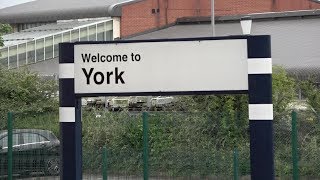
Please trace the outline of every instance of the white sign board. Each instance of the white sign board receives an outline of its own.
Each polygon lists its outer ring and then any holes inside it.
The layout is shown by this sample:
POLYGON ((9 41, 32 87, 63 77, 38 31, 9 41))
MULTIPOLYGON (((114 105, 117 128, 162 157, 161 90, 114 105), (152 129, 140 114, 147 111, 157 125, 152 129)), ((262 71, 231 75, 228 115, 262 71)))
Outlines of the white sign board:
POLYGON ((75 44, 74 49, 75 67, 74 71, 75 75, 75 93, 108 93, 163 92, 182 92, 205 91, 213 91, 248 90, 247 39, 236 39, 234 40, 212 40, 190 41, 154 42, 123 43, 111 44, 75 44))

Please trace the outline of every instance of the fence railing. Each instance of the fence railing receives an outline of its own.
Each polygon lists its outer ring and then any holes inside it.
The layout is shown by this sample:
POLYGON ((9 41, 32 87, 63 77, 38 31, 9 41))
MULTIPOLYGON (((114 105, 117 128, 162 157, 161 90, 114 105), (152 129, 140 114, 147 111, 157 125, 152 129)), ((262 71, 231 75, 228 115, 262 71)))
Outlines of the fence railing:
MULTIPOLYGON (((205 114, 193 114, 172 112, 168 113, 157 112, 140 114, 125 112, 98 112, 102 116, 96 116, 91 112, 85 112, 83 120, 83 179, 111 179, 115 178, 126 179, 238 179, 250 179, 250 163, 249 140, 245 130, 240 133, 242 137, 234 137, 233 129, 226 124, 216 120, 220 118, 205 114)), ((59 136, 58 127, 50 127, 59 125, 56 118, 56 124, 52 125, 53 120, 43 119, 39 126, 39 120, 34 122, 27 118, 19 116, 13 119, 13 113, 8 114, 7 130, 1 131, 0 136, 0 168, 0 177, 5 179, 35 177, 40 176, 44 179, 59 179, 59 166, 60 154, 58 141, 59 136), (33 123, 38 123, 36 130, 33 123)), ((275 164, 276 176, 280 178, 285 178, 296 180, 306 178, 320 178, 319 165, 320 152, 319 148, 320 132, 319 121, 303 113, 292 112, 287 118, 274 123, 275 164)), ((226 122, 231 122, 237 120, 229 117, 226 122)), ((54 120, 57 116, 51 116, 54 120)))

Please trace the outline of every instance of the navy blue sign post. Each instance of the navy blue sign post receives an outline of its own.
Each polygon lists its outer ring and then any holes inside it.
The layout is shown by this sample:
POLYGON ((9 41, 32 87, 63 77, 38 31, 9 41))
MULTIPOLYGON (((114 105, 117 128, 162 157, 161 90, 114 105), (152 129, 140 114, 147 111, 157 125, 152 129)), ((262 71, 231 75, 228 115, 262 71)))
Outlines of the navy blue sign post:
POLYGON ((61 171, 60 178, 66 180, 82 180, 82 152, 81 97, 105 96, 166 95, 189 95, 222 94, 248 94, 249 98, 250 153, 251 175, 252 180, 274 180, 273 120, 272 87, 272 69, 270 36, 265 35, 261 36, 237 36, 219 37, 175 39, 97 42, 60 43, 59 65, 60 105, 59 111, 61 142, 61 171), (139 74, 140 69, 151 69, 147 77, 143 74, 139 74), (164 70, 163 64, 167 65, 164 70))
POLYGON ((274 179, 274 157, 273 134, 273 115, 272 92, 272 73, 271 50, 270 36, 248 36, 248 72, 249 90, 248 94, 249 96, 249 115, 250 137, 250 151, 251 173, 251 178, 254 180, 260 180, 274 179), (257 61, 255 62, 249 62, 251 61, 257 61))

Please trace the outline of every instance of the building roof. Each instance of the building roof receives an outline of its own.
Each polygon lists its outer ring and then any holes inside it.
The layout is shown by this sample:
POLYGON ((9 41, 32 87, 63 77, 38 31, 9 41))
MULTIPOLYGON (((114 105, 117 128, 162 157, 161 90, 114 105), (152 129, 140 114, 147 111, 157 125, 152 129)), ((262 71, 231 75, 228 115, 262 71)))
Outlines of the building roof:
POLYGON ((0 9, 2 9, 8 7, 13 6, 24 3, 31 1, 34 1, 32 0, 1 0, 0 3, 0 9))
MULTIPOLYGON (((319 49, 320 35, 319 31, 320 23, 320 18, 312 16, 312 18, 292 18, 260 20, 254 20, 252 24, 252 35, 260 35, 264 34, 271 35, 273 64, 280 65, 293 72, 301 75, 306 72, 320 74, 320 53, 319 49)), ((129 38, 130 39, 157 39, 201 37, 212 36, 211 24, 190 24, 191 20, 186 24, 179 24, 169 27, 129 38)), ((230 21, 226 22, 219 22, 215 27, 217 36, 237 35, 242 34, 240 23, 241 22, 230 21)))
POLYGON ((72 19, 93 18, 100 17, 121 16, 121 7, 126 4, 141 1, 139 0, 80 0, 37 0, 33 1, 6 8, 0 10, 0 23, 21 23, 44 22, 48 22, 52 21, 72 19))
POLYGON ((62 33, 65 31, 69 31, 73 29, 77 29, 77 28, 90 26, 91 24, 95 24, 101 22, 111 20, 111 18, 100 18, 102 19, 82 20, 58 21, 58 22, 40 26, 24 30, 15 33, 9 34, 2 36, 2 37, 4 41, 4 47, 11 46, 27 42, 33 40, 38 39, 52 35, 62 33))

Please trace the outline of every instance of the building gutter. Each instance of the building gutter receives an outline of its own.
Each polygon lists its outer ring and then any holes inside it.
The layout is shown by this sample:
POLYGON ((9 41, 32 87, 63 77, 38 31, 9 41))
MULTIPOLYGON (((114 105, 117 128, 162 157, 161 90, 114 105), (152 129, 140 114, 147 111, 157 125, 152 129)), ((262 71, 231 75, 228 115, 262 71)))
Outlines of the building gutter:
POLYGON ((259 13, 255 13, 243 15, 239 15, 225 16, 216 17, 216 21, 236 21, 240 20, 243 16, 250 16, 252 20, 253 19, 273 19, 282 18, 299 17, 316 16, 320 16, 320 9, 316 9, 314 10, 305 10, 293 11, 275 12, 259 13))
MULTIPOLYGON (((316 9, 314 10, 306 10, 296 11, 276 12, 259 13, 247 14, 240 15, 224 16, 217 16, 215 17, 215 21, 216 23, 235 22, 239 22, 240 19, 246 16, 248 16, 252 19, 256 21, 271 20, 279 19, 294 18, 309 18, 320 17, 320 9, 316 9)), ((176 24, 207 24, 211 23, 211 21, 210 17, 206 16, 201 16, 203 17, 186 17, 178 18, 176 22, 176 24)))

